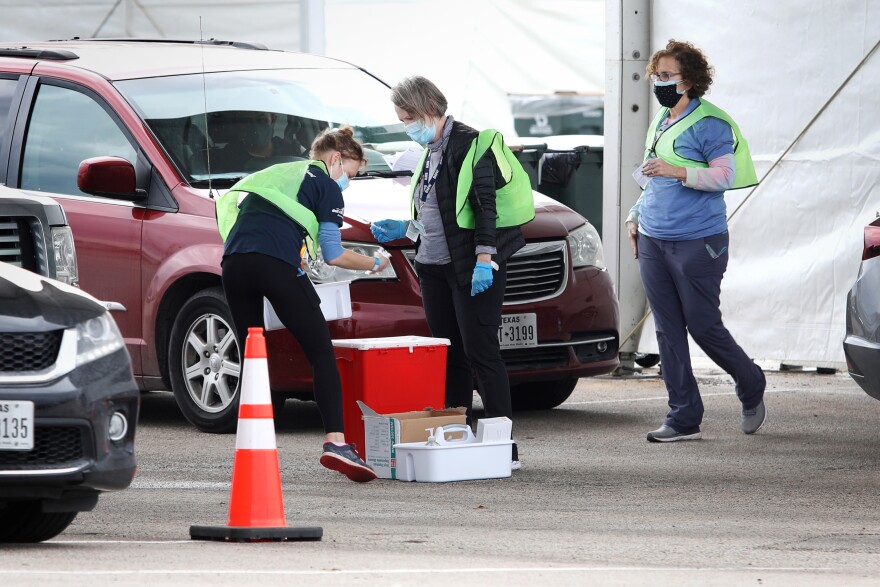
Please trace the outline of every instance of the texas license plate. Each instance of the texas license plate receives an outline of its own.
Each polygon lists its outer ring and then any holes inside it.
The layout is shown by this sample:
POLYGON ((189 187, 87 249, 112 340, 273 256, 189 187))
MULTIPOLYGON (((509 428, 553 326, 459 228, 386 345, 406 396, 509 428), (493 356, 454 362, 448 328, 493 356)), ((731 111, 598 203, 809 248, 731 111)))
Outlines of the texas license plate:
POLYGON ((30 401, 18 401, 0 400, 0 450, 32 450, 34 446, 34 403, 30 401))
POLYGON ((538 342, 537 337, 536 313, 526 313, 524 314, 516 314, 502 315, 502 322, 498 331, 498 337, 501 349, 519 348, 536 347, 538 342))

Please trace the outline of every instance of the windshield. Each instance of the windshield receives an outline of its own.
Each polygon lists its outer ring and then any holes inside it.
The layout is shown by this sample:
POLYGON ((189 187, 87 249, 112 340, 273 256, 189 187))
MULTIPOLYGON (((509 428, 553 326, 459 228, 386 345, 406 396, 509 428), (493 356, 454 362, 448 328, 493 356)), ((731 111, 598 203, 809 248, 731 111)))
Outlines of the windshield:
POLYGON ((307 159, 313 139, 322 129, 347 124, 354 128, 355 136, 364 146, 367 160, 366 171, 389 171, 389 162, 396 154, 413 146, 395 118, 389 88, 358 69, 286 69, 262 71, 238 71, 117 81, 116 86, 138 111, 184 177, 194 187, 207 187, 209 176, 216 187, 228 187, 239 178, 274 164, 307 159))

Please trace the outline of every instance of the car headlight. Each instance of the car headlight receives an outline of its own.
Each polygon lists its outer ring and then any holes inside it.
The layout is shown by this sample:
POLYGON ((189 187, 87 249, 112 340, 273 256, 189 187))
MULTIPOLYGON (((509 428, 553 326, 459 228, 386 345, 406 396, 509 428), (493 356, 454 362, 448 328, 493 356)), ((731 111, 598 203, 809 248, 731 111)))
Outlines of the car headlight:
POLYGON ((595 228, 589 222, 569 233, 567 239, 570 247, 573 267, 593 266, 604 270, 606 266, 604 260, 603 249, 600 237, 595 228))
POLYGON ((78 269, 73 237, 72 232, 69 226, 53 227, 51 230, 51 236, 53 245, 56 271, 55 279, 59 280, 72 286, 78 286, 78 269))
POLYGON ((110 314, 105 312, 99 316, 88 320, 77 325, 77 348, 76 365, 80 366, 110 354, 124 347, 124 342, 123 338, 110 314))
MULTIPOLYGON (((308 262, 307 274, 314 283, 327 283, 345 281, 354 281, 364 279, 392 279, 398 277, 390 264, 381 272, 367 272, 360 270, 351 270, 333 266, 326 263, 319 248, 317 252, 317 258, 308 262)), ((359 254, 372 257, 378 254, 388 257, 388 254, 382 246, 360 243, 342 242, 343 248, 359 254)))

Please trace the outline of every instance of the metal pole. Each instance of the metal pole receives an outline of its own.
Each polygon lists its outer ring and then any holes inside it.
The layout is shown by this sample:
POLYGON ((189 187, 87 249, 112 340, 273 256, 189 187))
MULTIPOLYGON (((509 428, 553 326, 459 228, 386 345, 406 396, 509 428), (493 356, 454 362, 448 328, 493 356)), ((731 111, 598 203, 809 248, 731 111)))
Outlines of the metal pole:
MULTIPOLYGON (((615 285, 620 309, 620 335, 631 332, 645 314, 646 300, 636 260, 634 259, 624 223, 630 209, 636 202, 641 192, 638 185, 631 176, 634 169, 642 163, 645 132, 649 123, 651 91, 643 76, 650 56, 650 0, 606 0, 606 32, 605 138, 603 174, 603 239, 606 263, 615 285)), ((637 337, 630 337, 622 342, 620 350, 621 368, 624 372, 633 368, 633 357, 638 345, 637 337)))
POLYGON ((319 55, 324 55, 326 51, 325 20, 325 0, 301 0, 300 7, 300 50, 304 52, 319 55))

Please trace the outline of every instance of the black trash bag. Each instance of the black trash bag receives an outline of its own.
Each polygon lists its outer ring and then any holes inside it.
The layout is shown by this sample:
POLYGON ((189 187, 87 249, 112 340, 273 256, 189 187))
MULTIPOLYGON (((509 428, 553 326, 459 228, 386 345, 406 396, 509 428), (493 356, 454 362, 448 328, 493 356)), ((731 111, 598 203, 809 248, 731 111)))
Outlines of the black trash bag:
POLYGON ((579 153, 571 152, 564 152, 560 153, 546 153, 541 160, 539 187, 554 187, 561 188, 567 185, 571 177, 580 165, 581 158, 579 153))

